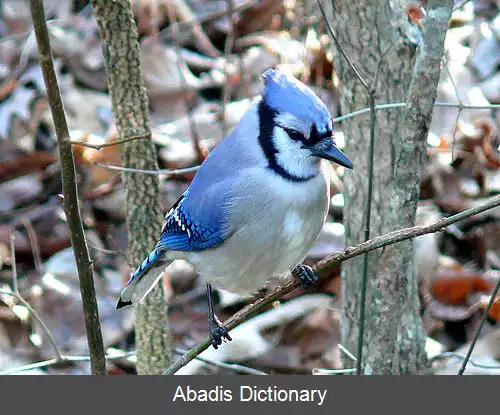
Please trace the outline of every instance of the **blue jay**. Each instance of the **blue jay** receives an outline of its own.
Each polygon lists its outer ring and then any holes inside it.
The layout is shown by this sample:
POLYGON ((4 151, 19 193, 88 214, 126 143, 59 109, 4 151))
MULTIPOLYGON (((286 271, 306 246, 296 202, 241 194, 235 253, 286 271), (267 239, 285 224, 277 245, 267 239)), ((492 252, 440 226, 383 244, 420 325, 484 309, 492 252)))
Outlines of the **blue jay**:
POLYGON ((160 238, 153 250, 137 269, 121 293, 117 308, 139 302, 157 282, 166 266, 176 259, 184 259, 191 263, 206 283, 209 309, 209 326, 212 345, 217 349, 224 339, 232 339, 215 315, 212 299, 212 286, 241 294, 252 294, 263 288, 270 277, 299 278, 303 287, 307 287, 318 279, 311 268, 301 264, 322 229, 329 208, 329 182, 322 159, 329 160, 352 170, 352 163, 333 143, 333 121, 327 108, 312 90, 294 78, 274 69, 264 72, 264 89, 234 129, 206 158, 186 191, 167 213, 160 238))

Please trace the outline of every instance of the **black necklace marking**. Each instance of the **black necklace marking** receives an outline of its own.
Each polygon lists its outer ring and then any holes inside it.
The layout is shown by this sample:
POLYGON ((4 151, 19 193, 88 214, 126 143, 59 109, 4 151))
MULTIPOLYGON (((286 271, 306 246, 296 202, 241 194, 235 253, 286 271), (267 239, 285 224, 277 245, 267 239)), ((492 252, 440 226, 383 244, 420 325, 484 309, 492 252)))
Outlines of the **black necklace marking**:
MULTIPOLYGON (((278 113, 263 102, 262 100, 258 106, 258 112, 260 125, 259 126, 259 143, 268 162, 268 167, 276 173, 287 180, 294 182, 305 182, 310 180, 316 176, 314 175, 303 177, 297 176, 290 173, 281 166, 278 163, 276 156, 278 152, 273 141, 273 137, 275 122, 274 123, 275 118, 278 113)), ((290 138, 294 139, 296 138, 292 137, 290 138)))

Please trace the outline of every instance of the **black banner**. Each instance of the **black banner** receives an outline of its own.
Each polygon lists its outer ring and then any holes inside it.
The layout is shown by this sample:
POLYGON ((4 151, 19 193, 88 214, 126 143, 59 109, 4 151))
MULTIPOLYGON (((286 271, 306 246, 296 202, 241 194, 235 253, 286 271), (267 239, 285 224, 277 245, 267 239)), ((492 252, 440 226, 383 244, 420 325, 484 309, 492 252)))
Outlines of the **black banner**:
POLYGON ((11 376, 0 377, 0 394, 2 405, 2 413, 99 414, 197 414, 257 414, 274 414, 284 410, 287 414, 328 413, 341 415, 378 413, 383 414, 468 414, 481 412, 490 413, 497 412, 498 382, 495 377, 367 377, 345 376, 236 376, 199 376, 195 377, 173 376, 141 377, 137 376, 103 377, 84 376, 80 377, 11 376))

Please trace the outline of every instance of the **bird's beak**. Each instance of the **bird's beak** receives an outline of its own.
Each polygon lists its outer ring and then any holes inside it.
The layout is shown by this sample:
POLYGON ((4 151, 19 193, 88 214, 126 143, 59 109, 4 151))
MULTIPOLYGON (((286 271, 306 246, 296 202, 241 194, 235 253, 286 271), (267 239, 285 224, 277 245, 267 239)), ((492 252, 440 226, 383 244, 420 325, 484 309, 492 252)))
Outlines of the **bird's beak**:
POLYGON ((311 152, 314 156, 332 161, 340 165, 349 169, 353 169, 353 166, 351 162, 343 152, 335 146, 331 140, 326 146, 324 142, 310 148, 311 152))

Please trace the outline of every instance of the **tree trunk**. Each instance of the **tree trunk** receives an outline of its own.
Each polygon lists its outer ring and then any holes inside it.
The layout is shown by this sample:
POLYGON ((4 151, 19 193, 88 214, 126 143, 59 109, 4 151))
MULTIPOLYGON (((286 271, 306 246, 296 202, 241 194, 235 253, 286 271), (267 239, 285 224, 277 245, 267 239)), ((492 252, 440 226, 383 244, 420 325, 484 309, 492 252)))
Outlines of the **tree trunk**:
MULTIPOLYGON (((113 112, 120 138, 142 135, 143 139, 127 142, 121 146, 121 161, 123 166, 139 169, 156 169, 157 165, 155 150, 152 142, 149 122, 148 101, 141 76, 138 37, 132 12, 130 0, 92 0, 97 21, 99 25, 103 42, 103 54, 105 58, 113 112)), ((159 181, 157 176, 137 173, 123 173, 122 178, 126 191, 127 225, 128 230, 129 250, 134 264, 139 265, 153 248, 160 234, 163 217, 159 189, 159 181)), ((142 374, 159 374, 168 367, 171 356, 171 348, 168 327, 167 305, 165 301, 162 284, 158 284, 137 308, 136 323, 137 373, 142 374)))
MULTIPOLYGON (((419 312, 420 305, 414 272, 412 243, 408 241, 369 253, 363 357, 364 373, 383 374, 414 374, 426 369, 425 336, 419 312)), ((405 102, 411 79, 416 46, 408 36, 409 25, 402 1, 374 0, 339 0, 326 3, 326 11, 329 21, 341 44, 364 80, 370 85, 377 74, 377 79, 373 86, 376 91, 377 103, 392 103, 405 102)), ((390 211, 393 194, 393 184, 399 182, 394 174, 405 168, 399 154, 402 146, 404 109, 377 111, 375 128, 374 171, 370 237, 381 235, 397 228, 413 225, 418 195, 418 180, 406 203, 397 206, 397 211, 390 211)), ((346 206, 344 219, 348 246, 364 242, 365 209, 368 184, 368 168, 366 156, 369 152, 370 118, 368 114, 350 119, 343 126, 347 142, 346 151, 354 165, 354 170, 345 174, 346 206)), ((342 325, 343 344, 354 353, 357 347, 363 259, 359 257, 345 263, 342 275, 344 314, 342 325)), ((334 63, 340 79, 340 90, 343 114, 369 106, 369 95, 341 55, 336 50, 334 63)), ((420 175, 419 170, 408 173, 420 175)))

